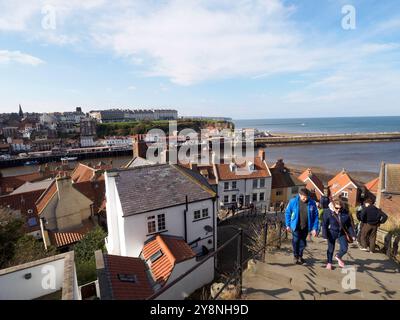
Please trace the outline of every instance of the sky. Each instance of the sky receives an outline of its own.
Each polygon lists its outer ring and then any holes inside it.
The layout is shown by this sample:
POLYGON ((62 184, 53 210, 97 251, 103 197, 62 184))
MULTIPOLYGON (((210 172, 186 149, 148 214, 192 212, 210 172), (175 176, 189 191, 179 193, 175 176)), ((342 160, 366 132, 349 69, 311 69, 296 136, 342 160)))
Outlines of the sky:
POLYGON ((400 8, 398 0, 228 0, 36 0, 0 0, 0 112, 16 112, 20 103, 26 112, 71 111, 80 106, 85 111, 115 108, 176 108, 180 115, 224 116, 236 119, 400 115, 400 8))

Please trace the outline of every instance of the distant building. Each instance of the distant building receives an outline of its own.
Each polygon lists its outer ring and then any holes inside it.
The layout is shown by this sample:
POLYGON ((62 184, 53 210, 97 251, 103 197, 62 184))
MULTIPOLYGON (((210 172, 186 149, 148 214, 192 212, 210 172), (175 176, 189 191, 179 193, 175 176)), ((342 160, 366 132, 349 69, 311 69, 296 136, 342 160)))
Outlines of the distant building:
POLYGON ((363 191, 363 187, 357 182, 347 173, 345 169, 344 169, 339 173, 332 179, 328 183, 329 193, 330 197, 335 198, 337 197, 344 201, 351 207, 355 207, 361 202, 361 198, 363 191))
POLYGON ((379 177, 378 177, 374 179, 365 184, 366 193, 366 197, 369 197, 375 200, 378 193, 379 181, 380 181, 379 177))
POLYGON ((21 105, 19 105, 19 117, 22 118, 23 118, 24 115, 21 105))
POLYGON ((176 110, 162 109, 140 110, 131 110, 113 109, 108 110, 90 111, 89 115, 100 123, 115 122, 139 121, 148 120, 176 120, 178 117, 178 113, 176 110))
POLYGON ((80 143, 81 147, 91 147, 96 145, 94 141, 96 134, 96 122, 94 119, 88 118, 82 118, 80 124, 80 143))
POLYGON ((218 187, 219 207, 229 207, 233 205, 248 207, 251 203, 257 207, 269 207, 271 194, 271 173, 265 160, 265 151, 262 150, 259 155, 254 158, 254 162, 246 159, 244 163, 239 163, 233 160, 229 163, 215 163, 215 176, 218 187))
POLYGON ((104 138, 106 146, 132 146, 133 144, 133 138, 130 136, 107 136, 104 138))
POLYGON ((286 206, 291 199, 296 196, 301 188, 305 187, 306 183, 300 180, 293 174, 290 171, 285 165, 283 159, 279 159, 270 169, 272 177, 271 206, 271 210, 279 210, 281 202, 286 206))

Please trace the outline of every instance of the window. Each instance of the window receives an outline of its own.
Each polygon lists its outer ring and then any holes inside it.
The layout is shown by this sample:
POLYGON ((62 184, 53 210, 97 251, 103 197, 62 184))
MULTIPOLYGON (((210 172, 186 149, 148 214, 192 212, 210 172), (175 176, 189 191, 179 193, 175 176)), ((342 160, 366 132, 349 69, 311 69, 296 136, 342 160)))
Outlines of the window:
POLYGON ((253 181, 253 188, 257 188, 258 186, 258 181, 259 180, 255 179, 253 181))
POLYGON ((159 250, 153 254, 149 259, 151 263, 153 263, 162 256, 162 252, 163 251, 159 250))
POLYGON ((260 201, 264 201, 265 199, 265 193, 260 193, 259 200, 260 201))
POLYGON ((264 188, 265 186, 265 179, 260 179, 260 188, 264 188))
POLYGON ((136 275, 132 274, 118 274, 118 279, 122 282, 126 282, 135 283, 137 282, 137 278, 136 275))
POLYGON ((237 183, 238 182, 234 181, 232 183, 232 189, 236 189, 237 187, 237 183))
POLYGON ((344 198, 348 198, 349 194, 347 191, 343 191, 342 193, 342 197, 344 198))
POLYGON ((155 216, 151 216, 147 218, 148 220, 148 234, 150 234, 162 231, 166 229, 165 216, 165 214, 161 214, 157 215, 157 224, 155 216))
POLYGON ((206 208, 202 210, 202 217, 204 218, 209 216, 208 208, 206 208))
POLYGON ((292 187, 292 192, 291 190, 292 194, 295 194, 299 192, 299 187, 292 187))
POLYGON ((31 217, 33 218, 29 218, 27 224, 28 222, 29 227, 32 227, 37 225, 37 221, 35 217, 31 217))
POLYGON ((194 210, 194 220, 200 219, 201 218, 200 214, 200 210, 196 210, 195 212, 194 210))
POLYGON ((155 216, 151 216, 147 218, 148 220, 148 232, 149 234, 157 232, 156 231, 156 227, 155 216))
POLYGON ((158 231, 161 231, 166 229, 165 218, 165 214, 161 214, 159 215, 158 216, 158 231))
POLYGON ((230 202, 229 201, 229 197, 230 196, 226 195, 225 194, 223 202, 226 203, 230 202))
POLYGON ((224 182, 224 190, 229 190, 229 182, 224 182))
POLYGON ((257 193, 253 193, 252 196, 252 200, 253 202, 257 202, 257 193))
POLYGON ((280 196, 284 194, 283 193, 282 191, 276 191, 276 196, 280 196))
POLYGON ((237 196, 236 195, 232 195, 232 202, 237 202, 237 196))

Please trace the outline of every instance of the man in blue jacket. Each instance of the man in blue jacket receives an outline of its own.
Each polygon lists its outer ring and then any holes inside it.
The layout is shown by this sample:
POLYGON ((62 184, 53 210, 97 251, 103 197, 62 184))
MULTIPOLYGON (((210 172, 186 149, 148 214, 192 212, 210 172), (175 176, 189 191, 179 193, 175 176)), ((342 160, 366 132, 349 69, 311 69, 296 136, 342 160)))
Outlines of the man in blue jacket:
POLYGON ((306 246, 306 240, 309 233, 311 232, 312 236, 316 237, 318 234, 319 228, 318 209, 315 201, 310 198, 310 193, 306 188, 302 188, 297 196, 290 200, 285 213, 285 218, 287 231, 292 232, 293 239, 292 240, 294 259, 294 264, 303 264, 306 262, 303 258, 303 252, 306 246))

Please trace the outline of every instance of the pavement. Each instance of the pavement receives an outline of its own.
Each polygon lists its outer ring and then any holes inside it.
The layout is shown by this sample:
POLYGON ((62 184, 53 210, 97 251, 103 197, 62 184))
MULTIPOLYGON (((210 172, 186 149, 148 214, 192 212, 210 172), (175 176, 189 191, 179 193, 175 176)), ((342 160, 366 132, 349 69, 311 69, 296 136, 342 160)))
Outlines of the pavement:
POLYGON ((307 262, 305 265, 294 265, 290 241, 284 242, 281 248, 267 252, 265 263, 258 261, 251 261, 243 276, 243 290, 242 299, 255 300, 386 300, 400 300, 400 269, 398 264, 381 253, 371 253, 359 250, 356 244, 350 245, 349 251, 344 258, 346 265, 343 270, 334 262, 334 270, 325 270, 327 244, 323 238, 315 238, 309 241, 304 256, 307 262))

